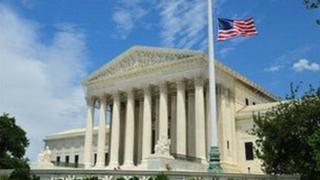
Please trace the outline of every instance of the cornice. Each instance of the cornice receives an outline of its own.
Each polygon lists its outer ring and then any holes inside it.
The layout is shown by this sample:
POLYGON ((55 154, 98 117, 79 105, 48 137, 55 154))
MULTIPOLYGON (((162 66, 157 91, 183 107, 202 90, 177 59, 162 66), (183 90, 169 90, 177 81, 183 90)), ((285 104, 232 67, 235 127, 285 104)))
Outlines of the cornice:
POLYGON ((197 56, 193 57, 187 58, 182 61, 175 61, 158 64, 156 64, 145 67, 138 68, 128 72, 124 72, 104 79, 99 79, 91 81, 85 85, 89 87, 98 84, 105 84, 110 83, 114 81, 121 80, 125 80, 134 76, 144 75, 145 74, 158 72, 164 70, 168 70, 185 65, 185 66, 193 64, 198 64, 201 66, 205 67, 207 63, 207 62, 202 59, 199 58, 199 56, 197 56))
POLYGON ((123 53, 116 57, 110 62, 106 64, 90 75, 81 82, 86 85, 91 81, 97 80, 102 77, 106 78, 115 74, 119 73, 119 71, 126 72, 131 70, 137 67, 141 67, 150 65, 155 64, 160 64, 165 62, 176 61, 182 60, 188 58, 201 54, 201 52, 195 51, 182 50, 178 50, 163 48, 158 48, 139 46, 134 46, 123 53))
MULTIPOLYGON (((85 135, 85 128, 80 128, 82 129, 72 129, 67 131, 57 132, 57 133, 46 136, 44 140, 46 141, 47 140, 55 140, 69 138, 79 137, 80 135, 80 137, 85 135)), ((94 127, 93 130, 94 134, 97 134, 98 132, 98 127, 94 127)), ((106 133, 109 133, 109 125, 107 125, 106 128, 106 133)))
MULTIPOLYGON (((198 51, 184 50, 164 48, 151 47, 141 46, 134 46, 123 53, 116 57, 110 62, 103 66, 83 80, 82 83, 85 86, 89 87, 97 84, 104 83, 109 83, 115 80, 124 80, 131 77, 135 75, 140 75, 145 73, 156 72, 160 70, 166 69, 170 69, 184 64, 190 64, 195 63, 191 61, 201 62, 202 65, 208 65, 208 57, 205 53, 198 51)), ((218 61, 215 61, 215 68, 220 70, 228 74, 235 79, 244 84, 256 90, 260 93, 268 97, 273 101, 277 101, 280 99, 274 95, 255 83, 251 81, 239 73, 226 66, 222 63, 218 61)))
MULTIPOLYGON (((215 64, 216 69, 219 69, 225 72, 236 79, 245 84, 257 90, 261 93, 265 95, 271 99, 275 101, 278 101, 279 99, 279 97, 274 96, 274 95, 266 90, 260 86, 239 73, 233 70, 225 65, 221 62, 217 60, 216 59, 215 64)), ((205 58, 207 59, 207 57, 205 54, 204 57, 205 58)))

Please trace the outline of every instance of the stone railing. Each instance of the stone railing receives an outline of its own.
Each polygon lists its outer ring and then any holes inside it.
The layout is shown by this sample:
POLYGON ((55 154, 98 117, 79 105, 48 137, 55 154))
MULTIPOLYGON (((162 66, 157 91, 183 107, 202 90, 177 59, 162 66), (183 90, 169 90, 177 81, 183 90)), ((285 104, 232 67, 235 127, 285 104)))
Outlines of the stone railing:
POLYGON ((188 161, 193 162, 201 162, 201 159, 196 157, 190 156, 179 154, 174 153, 170 153, 170 155, 172 155, 175 159, 188 161))
POLYGON ((61 162, 51 161, 52 164, 54 164, 54 166, 58 167, 62 167, 77 168, 84 168, 84 164, 74 163, 61 162))
POLYGON ((162 174, 166 175, 169 179, 184 180, 196 180, 200 179, 221 180, 273 180, 296 180, 300 179, 300 176, 290 175, 284 175, 278 176, 268 175, 246 174, 235 174, 227 173, 217 174, 213 173, 199 172, 165 171, 125 171, 121 170, 117 171, 111 170, 88 170, 82 169, 68 170, 64 169, 58 170, 35 170, 35 169, 31 171, 33 173, 41 178, 41 180, 81 180, 90 177, 96 177, 100 180, 135 180, 154 180, 157 176, 162 174))

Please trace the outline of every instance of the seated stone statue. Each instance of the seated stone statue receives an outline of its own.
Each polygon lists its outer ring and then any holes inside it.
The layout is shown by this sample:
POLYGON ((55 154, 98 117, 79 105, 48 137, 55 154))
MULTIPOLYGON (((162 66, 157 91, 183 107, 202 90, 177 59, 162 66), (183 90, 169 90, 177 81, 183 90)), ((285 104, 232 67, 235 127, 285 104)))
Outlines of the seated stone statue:
POLYGON ((159 156, 165 156, 169 157, 170 155, 169 148, 170 150, 170 140, 167 139, 163 137, 161 137, 157 142, 157 144, 155 146, 155 154, 159 156))
POLYGON ((53 163, 51 162, 52 156, 52 152, 49 148, 48 145, 45 149, 45 150, 40 153, 39 154, 37 160, 37 168, 47 168, 54 167, 53 163))

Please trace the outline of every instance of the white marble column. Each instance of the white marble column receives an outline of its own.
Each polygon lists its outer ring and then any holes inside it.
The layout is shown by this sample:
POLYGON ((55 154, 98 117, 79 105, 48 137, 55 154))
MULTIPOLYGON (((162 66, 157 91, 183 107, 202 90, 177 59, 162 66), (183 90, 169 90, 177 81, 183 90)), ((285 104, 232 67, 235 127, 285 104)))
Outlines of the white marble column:
POLYGON ((166 83, 164 83, 160 85, 160 91, 159 108, 159 139, 163 139, 167 140, 168 138, 168 101, 167 103, 168 99, 167 87, 166 83))
POLYGON ((109 152, 110 160, 109 167, 113 168, 119 166, 119 148, 120 142, 119 144, 120 136, 120 98, 118 93, 117 93, 113 95, 113 102, 112 115, 112 119, 111 126, 112 124, 111 131, 111 141, 109 149, 110 149, 110 154, 109 152))
POLYGON ((92 166, 92 149, 93 135, 94 117, 94 104, 95 100, 92 98, 88 98, 86 99, 87 103, 87 108, 86 127, 85 135, 84 152, 84 165, 86 169, 93 167, 92 166))
POLYGON ((154 106, 155 110, 155 127, 154 125, 155 129, 155 141, 156 143, 159 138, 159 97, 156 97, 155 100, 155 108, 154 106))
POLYGON ((206 161, 206 146, 205 131, 206 133, 205 124, 205 118, 204 99, 204 92, 203 87, 204 81, 201 79, 195 79, 195 133, 196 147, 195 149, 197 158, 201 158, 204 161, 206 161))
POLYGON ((187 127, 186 126, 186 111, 185 92, 185 85, 183 81, 178 81, 177 84, 177 96, 176 111, 177 109, 176 118, 177 123, 176 128, 176 140, 177 138, 176 145, 176 153, 180 155, 186 155, 186 150, 187 148, 186 143, 187 145, 186 136, 187 136, 186 131, 187 127))
POLYGON ((149 87, 145 87, 147 88, 144 88, 144 94, 143 113, 143 118, 142 139, 142 164, 146 159, 147 157, 151 155, 152 151, 151 147, 152 141, 152 123, 151 110, 152 102, 151 93, 149 87))
POLYGON ((160 90, 159 109, 159 138, 156 144, 155 149, 155 155, 161 157, 169 158, 173 158, 174 157, 170 156, 170 142, 168 138, 168 98, 167 85, 168 84, 164 83, 160 85, 160 90))
POLYGON ((190 91, 187 92, 188 100, 188 107, 187 114, 188 112, 187 119, 187 155, 190 156, 195 157, 195 147, 196 149, 195 140, 195 102, 195 96, 194 92, 190 91))
POLYGON ((100 102, 99 119, 99 121, 98 137, 97 152, 97 161, 96 166, 97 168, 101 168, 105 166, 105 154, 106 136, 106 98, 107 97, 103 96, 99 98, 100 102))
POLYGON ((132 90, 129 90, 127 93, 127 105, 126 118, 125 137, 125 146, 124 161, 124 165, 125 167, 129 167, 134 165, 133 162, 134 142, 134 105, 135 103, 134 94, 132 90))
POLYGON ((138 130, 137 136, 138 134, 137 144, 138 148, 137 149, 137 164, 140 164, 142 160, 142 140, 143 140, 142 138, 144 129, 143 128, 143 117, 144 101, 142 98, 140 99, 139 100, 138 122, 136 130, 138 130))
POLYGON ((176 116, 177 110, 177 99, 176 95, 172 95, 170 96, 169 96, 171 101, 170 106, 170 117, 171 117, 169 126, 170 134, 170 153, 172 154, 176 154, 177 152, 176 153, 177 140, 176 136, 177 124, 177 114, 176 116))

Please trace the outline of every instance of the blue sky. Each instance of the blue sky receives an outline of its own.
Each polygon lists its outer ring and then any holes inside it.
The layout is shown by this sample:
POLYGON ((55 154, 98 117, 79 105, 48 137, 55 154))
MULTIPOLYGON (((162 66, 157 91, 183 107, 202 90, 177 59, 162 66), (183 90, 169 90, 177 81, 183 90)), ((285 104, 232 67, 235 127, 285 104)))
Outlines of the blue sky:
MULTIPOLYGON (((83 77, 93 71, 133 45, 144 45, 201 50, 206 52, 207 47, 206 0, 160 0, 156 1, 146 0, 70 0, 66 1, 58 0, 1 0, 0 5, 0 73, 0 109, 15 116, 19 124, 27 130, 31 143, 28 154, 31 159, 35 159, 36 155, 42 147, 42 138, 49 133, 72 128, 84 127, 85 107, 84 98, 80 81, 83 77)), ((290 82, 319 85, 320 75, 320 26, 315 24, 315 20, 320 17, 320 10, 306 10, 301 0, 267 0, 263 1, 251 0, 216 0, 216 17, 233 18, 245 18, 251 16, 255 18, 258 31, 258 36, 247 38, 238 38, 223 42, 216 42, 216 58, 278 96, 284 96, 289 90, 290 82)))

